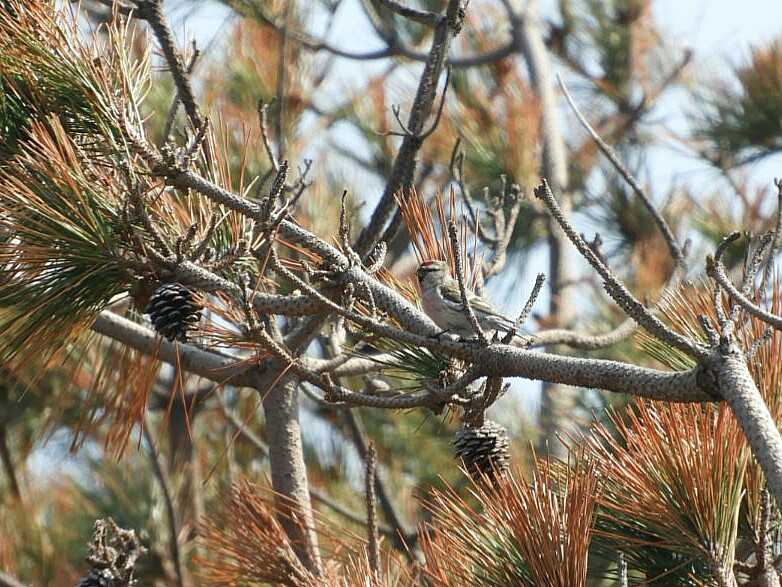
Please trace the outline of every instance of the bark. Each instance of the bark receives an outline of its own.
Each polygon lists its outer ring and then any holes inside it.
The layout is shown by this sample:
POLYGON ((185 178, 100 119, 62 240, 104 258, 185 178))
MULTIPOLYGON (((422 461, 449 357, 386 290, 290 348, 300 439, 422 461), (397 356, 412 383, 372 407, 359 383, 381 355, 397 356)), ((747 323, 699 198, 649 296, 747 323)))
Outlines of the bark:
POLYGON ((716 386, 719 393, 730 405, 749 442, 753 454, 763 470, 770 492, 774 497, 778 507, 782 510, 782 438, 776 424, 763 399, 748 369, 744 355, 736 344, 724 344, 714 367, 706 373, 716 375, 716 386))
POLYGON ((354 247, 359 254, 364 255, 370 251, 396 207, 394 196, 399 190, 412 185, 416 164, 416 158, 424 139, 424 127, 428 117, 432 114, 437 92, 437 83, 445 63, 451 41, 461 27, 463 16, 462 0, 449 0, 445 16, 436 26, 429 55, 422 73, 407 124, 407 130, 393 165, 382 196, 367 226, 360 235, 354 247))
POLYGON ((323 574, 308 487, 307 472, 304 460, 298 409, 298 385, 296 381, 275 382, 282 372, 275 369, 265 378, 268 382, 266 387, 259 387, 258 391, 263 395, 263 399, 272 483, 281 524, 291 540, 294 551, 307 569, 317 575, 323 574))
POLYGON ((14 465, 8 445, 7 436, 7 431, 4 424, 0 429, 0 458, 9 483, 11 493, 17 500, 21 500, 21 493, 14 465))

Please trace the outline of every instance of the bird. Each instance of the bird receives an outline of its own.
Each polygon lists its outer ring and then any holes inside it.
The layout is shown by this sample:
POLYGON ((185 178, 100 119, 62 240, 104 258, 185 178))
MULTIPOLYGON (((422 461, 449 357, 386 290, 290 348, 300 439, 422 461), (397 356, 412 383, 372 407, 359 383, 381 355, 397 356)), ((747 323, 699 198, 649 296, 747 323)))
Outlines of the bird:
MULTIPOLYGON (((424 312, 432 319, 435 324, 445 332, 453 333, 463 338, 474 338, 476 334, 463 308, 461 292, 457 280, 450 276, 448 263, 441 260, 426 260, 419 265, 416 274, 422 293, 421 299, 424 312)), ((485 298, 467 289, 468 301, 482 329, 489 334, 493 331, 504 332, 511 332, 520 337, 515 321, 503 315, 485 298)))

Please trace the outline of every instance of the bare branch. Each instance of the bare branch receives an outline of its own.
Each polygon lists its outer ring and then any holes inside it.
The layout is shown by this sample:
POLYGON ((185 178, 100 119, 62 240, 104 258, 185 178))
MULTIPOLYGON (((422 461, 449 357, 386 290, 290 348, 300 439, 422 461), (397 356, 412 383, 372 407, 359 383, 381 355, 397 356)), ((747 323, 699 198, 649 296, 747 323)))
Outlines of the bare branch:
POLYGON ((428 391, 408 393, 402 393, 392 396, 384 396, 352 391, 345 388, 335 386, 323 397, 324 401, 335 404, 345 404, 346 406, 369 407, 381 409, 400 410, 421 407, 429 407, 441 403, 441 399, 428 391))
POLYGON ((285 93, 286 75, 286 60, 288 51, 289 39, 289 24, 292 2, 286 2, 283 14, 283 25, 280 42, 276 81, 277 85, 276 90, 276 95, 277 111, 275 119, 275 129, 278 151, 278 160, 283 160, 285 157, 285 149, 284 122, 286 97, 285 93))
POLYGON ((758 350, 763 347, 763 345, 770 341, 774 333, 774 329, 770 327, 766 327, 761 335, 754 340, 752 342, 749 349, 746 352, 747 359, 750 360, 754 357, 758 350))
POLYGON ((8 427, 4 425, 3 427, 0 427, 0 461, 2 461, 3 468, 6 476, 12 497, 16 499, 18 504, 22 504, 22 496, 16 470, 8 444, 8 427))
POLYGON ((428 130, 422 132, 420 138, 422 141, 429 137, 434 132, 438 126, 443 113, 451 76, 451 68, 446 65, 446 74, 440 101, 434 120, 428 130))
POLYGON ((412 21, 428 26, 435 27, 443 17, 437 13, 419 10, 407 7, 393 0, 378 0, 381 5, 393 12, 412 21))
POLYGON ((657 318, 640 302, 626 288, 600 260, 588 245, 575 231, 564 216, 555 199, 548 184, 544 178, 542 185, 535 189, 535 195, 543 200, 552 215, 570 240, 582 255, 603 279, 606 291, 613 300, 624 310, 626 314, 653 335, 695 358, 701 359, 707 357, 707 352, 696 343, 670 329, 657 318))
POLYGON ((706 336, 709 342, 710 346, 717 346, 719 343, 719 333, 713 327, 710 322, 708 318, 705 314, 699 314, 698 318, 701 328, 706 336))
POLYGON ((782 179, 775 178, 774 183, 777 189, 777 195, 776 222, 773 234, 773 238, 764 270, 763 276, 761 281, 760 290, 765 291, 769 282, 774 265, 776 257, 782 242, 782 179))
POLYGON ((183 587, 185 584, 184 571, 181 558, 179 543, 179 530, 168 473, 158 454, 153 440, 149 431, 150 426, 146 416, 141 429, 147 445, 147 452, 155 477, 162 492, 167 519, 167 524, 170 552, 176 575, 177 587, 183 587))
MULTIPOLYGON (((167 115, 162 135, 162 139, 164 143, 168 140, 171 134, 178 110, 179 110, 180 99, 178 91, 177 91, 174 96, 167 115)), ((190 60, 187 66, 186 73, 190 76, 194 69, 200 53, 196 46, 195 40, 192 41, 192 51, 190 60)))
POLYGON ((257 107, 257 109, 259 120, 259 126, 263 145, 274 171, 277 172, 279 168, 278 167, 277 159, 273 151, 268 134, 268 109, 271 103, 265 103, 259 100, 257 107))
POLYGON ((448 224, 448 232, 451 243, 451 248, 462 301, 463 310, 475 333, 483 346, 487 346, 489 342, 475 315, 470 303, 465 284, 464 270, 462 260, 456 225, 455 221, 451 220, 448 224))
MULTIPOLYGON (((374 479, 374 488, 377 492, 382 510, 386 519, 393 529, 392 542, 397 549, 405 553, 412 563, 412 556, 409 548, 416 540, 416 533, 407 529, 394 505, 391 495, 381 477, 375 470, 374 479)), ((353 443, 360 457, 366 462, 368 468, 371 454, 375 450, 373 441, 368 442, 359 417, 353 410, 348 408, 342 411, 351 435, 353 443)))
POLYGON ((380 552, 377 520, 376 513, 376 495, 375 491, 376 473, 376 453, 374 443, 370 441, 367 450, 367 455, 365 463, 365 497, 366 497, 368 552, 369 566, 377 579, 379 572, 380 552))
POLYGON ((653 204, 639 183, 621 162, 613 150, 597 133, 582 114, 569 92, 562 78, 558 76, 558 82, 568 103, 579 121, 599 148, 609 160, 614 167, 630 186, 642 202, 661 232, 671 255, 676 264, 683 264, 685 260, 681 250, 667 222, 653 204))
POLYGON ((405 135, 394 162, 382 196, 374 211, 368 224, 361 233, 355 245, 355 250, 363 257, 371 250, 377 240, 390 241, 392 235, 386 234, 380 239, 381 232, 395 209, 395 194, 402 188, 412 183, 415 166, 415 159, 423 141, 422 135, 425 122, 431 113, 436 95, 436 85, 443 68, 451 40, 461 27, 463 16, 462 0, 449 0, 445 16, 436 26, 429 55, 422 73, 406 127, 410 133, 405 135))
POLYGON ((187 70, 184 66, 176 49, 173 36, 163 13, 163 0, 144 0, 138 2, 138 16, 149 24, 159 44, 172 75, 180 99, 193 128, 200 129, 203 122, 197 106, 187 70))
MULTIPOLYGON (((609 347, 619 343, 634 333, 639 326, 632 318, 628 318, 610 331, 602 334, 590 334, 578 331, 565 329, 550 329, 536 332, 529 346, 534 347, 541 347, 562 345, 581 350, 597 350, 609 347)), ((667 284, 660 294, 656 303, 648 308, 650 312, 657 312, 662 303, 673 292, 680 282, 682 271, 678 269, 672 273, 667 284)))
POLYGON ((748 295, 755 289, 755 278, 760 267, 765 259, 767 250, 772 243, 774 236, 774 232, 768 232, 761 236, 757 247, 750 259, 742 283, 742 292, 748 295))
POLYGON ((777 330, 782 330, 782 317, 778 316, 759 307, 750 300, 732 284, 725 272, 725 268, 717 258, 707 257, 706 266, 707 274, 715 280, 721 288, 725 290, 730 296, 735 301, 746 311, 751 315, 768 324, 777 330))
POLYGON ((522 311, 516 320, 514 330, 506 334, 502 340, 503 344, 509 344, 513 338, 515 332, 525 324, 531 313, 535 303, 545 281, 545 274, 539 273, 537 276, 533 289, 522 311))
POLYGON ((127 346, 145 354, 156 356, 161 360, 172 365, 178 365, 184 370, 218 383, 230 383, 234 385, 254 387, 257 381, 258 371, 252 364, 246 364, 235 358, 200 349, 192 345, 173 342, 161 338, 154 332, 118 315, 105 311, 97 316, 91 330, 121 342, 127 346))
MULTIPOLYGON (((405 46, 397 38, 390 38, 386 35, 379 32, 379 36, 387 43, 385 48, 361 53, 349 51, 336 47, 323 39, 316 38, 302 31, 290 29, 288 33, 291 41, 295 42, 306 50, 315 52, 323 51, 342 58, 360 61, 387 59, 391 57, 400 57, 414 61, 427 62, 429 58, 428 54, 418 52, 405 46)), ((486 65, 505 58, 513 54, 516 50, 515 43, 511 39, 494 49, 481 54, 447 59, 447 63, 454 68, 468 68, 486 65)), ((278 35, 282 33, 283 25, 260 10, 240 10, 241 13, 257 18, 272 28, 278 35)))

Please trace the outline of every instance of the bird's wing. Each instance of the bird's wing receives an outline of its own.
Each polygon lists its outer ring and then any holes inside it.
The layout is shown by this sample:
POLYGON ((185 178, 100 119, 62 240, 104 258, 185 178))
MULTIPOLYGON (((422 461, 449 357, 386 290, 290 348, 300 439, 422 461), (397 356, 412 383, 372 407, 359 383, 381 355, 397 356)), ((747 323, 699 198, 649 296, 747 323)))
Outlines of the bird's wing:
MULTIPOLYGON (((438 289, 441 296, 444 302, 450 306, 458 306, 459 309, 461 309, 462 301, 461 295, 458 289, 451 288, 440 286, 438 289)), ((470 293, 468 290, 468 297, 470 297, 470 293)), ((473 299, 470 299, 471 304, 473 299)))
MULTIPOLYGON (((499 313, 497 309, 492 306, 488 301, 467 289, 467 294, 469 302, 474 311, 477 311, 483 314, 495 317, 500 321, 509 323, 507 325, 512 325, 513 321, 499 313)), ((450 305, 456 306, 460 311, 462 308, 462 300, 461 293, 457 287, 452 288, 440 286, 440 291, 444 301, 450 305)))
MULTIPOLYGON (((501 330, 512 331, 519 331, 527 335, 530 335, 529 331, 524 328, 520 328, 516 325, 515 321, 503 315, 486 300, 468 289, 467 291, 468 298, 471 306, 475 312, 479 312, 485 316, 484 320, 488 318, 489 323, 493 323, 493 327, 501 330)), ((461 293, 458 288, 458 286, 453 288, 440 286, 439 290, 444 302, 453 309, 459 311, 463 311, 461 293)))

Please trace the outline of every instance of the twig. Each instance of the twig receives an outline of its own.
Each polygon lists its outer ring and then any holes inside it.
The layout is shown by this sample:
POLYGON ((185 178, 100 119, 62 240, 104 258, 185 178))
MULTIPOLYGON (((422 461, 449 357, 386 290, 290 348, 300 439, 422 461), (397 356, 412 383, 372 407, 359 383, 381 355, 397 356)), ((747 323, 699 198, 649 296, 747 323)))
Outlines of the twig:
MULTIPOLYGON (((171 134, 179 107, 180 101, 178 90, 172 99, 166 119, 162 135, 162 139, 164 143, 168 140, 171 134)), ((195 40, 192 40, 192 53, 186 69, 188 76, 192 74, 196 63, 200 55, 199 51, 197 48, 195 40)))
MULTIPOLYGON (((755 288, 755 279, 758 271, 763 263, 765 256, 765 252, 773 238, 773 233, 769 232, 762 236, 759 244, 754 252, 745 262, 744 274, 740 291, 745 296, 749 296, 755 288)), ((737 321, 741 307, 741 304, 735 304, 731 302, 730 315, 729 319, 733 324, 737 321)), ((721 291, 719 294, 719 284, 715 288, 715 298, 719 295, 721 299, 721 291)), ((719 310, 723 310, 720 306, 719 310)))
POLYGON ((776 256, 779 251, 780 245, 782 241, 782 179, 775 178, 774 183, 777 189, 777 205, 776 214, 777 214, 775 227, 773 233, 773 239, 770 247, 766 264, 764 268, 763 276, 761 281, 760 290, 765 292, 774 266, 776 256))
POLYGON ((424 140, 430 136, 435 131, 438 126, 443 113, 451 76, 451 68, 446 65, 446 74, 440 101, 435 117, 428 130, 424 131, 420 134, 420 140, 424 140))
POLYGON ((442 72, 451 40, 460 29, 463 16, 461 0, 449 0, 445 17, 437 24, 428 58, 422 73, 406 127, 410 133, 405 135, 394 162, 382 196, 367 225, 361 233, 354 248, 363 257, 371 250, 377 240, 391 241, 393 236, 386 233, 380 238, 384 227, 395 208, 395 194, 403 187, 410 184, 414 175, 416 156, 422 144, 421 134, 426 120, 430 115, 436 96, 436 81, 442 72))
POLYGON ((387 252, 387 243, 384 241, 380 241, 375 246, 368 259, 365 267, 367 274, 373 275, 379 271, 383 266, 387 252))
MULTIPOLYGON (((741 290, 744 295, 748 296, 755 288, 755 278, 760 267, 764 259, 766 250, 772 242, 774 235, 772 232, 768 232, 760 238, 760 242, 751 256, 748 261, 745 270, 745 274, 742 280, 742 285, 741 290)), ((735 319, 734 315, 731 319, 735 319)))
POLYGON ((730 281, 721 262, 716 259, 709 256, 706 262, 706 268, 707 274, 715 280, 730 296, 734 300, 746 311, 751 315, 768 324, 777 330, 782 330, 782 317, 776 315, 763 309, 756 305, 738 290, 730 281))
MULTIPOLYGON (((395 507, 390 494, 381 476, 374 473, 374 489, 377 493, 384 516, 393 529, 392 541, 396 548, 406 553, 412 563, 413 559, 409 549, 415 539, 416 534, 407 529, 395 507)), ((368 464, 371 456, 370 451, 374 452, 374 443, 367 440, 360 420, 355 412, 351 409, 343 409, 342 413, 351 435, 352 441, 360 457, 368 464)))
POLYGON ((162 491, 166 513, 169 538, 169 546, 176 575, 177 586, 181 587, 185 586, 184 571, 182 564, 178 539, 179 532, 171 489, 170 481, 158 454, 149 430, 150 425, 148 420, 145 416, 142 427, 142 431, 147 445, 147 452, 155 476, 162 491))
POLYGON ((194 129, 200 129, 203 122, 198 109, 188 74, 176 49, 172 33, 164 16, 162 8, 163 0, 145 0, 138 3, 138 16, 148 22, 159 44, 172 75, 180 99, 187 115, 194 129))
POLYGON ((545 347, 563 345, 575 349, 591 351, 607 348, 617 344, 633 334, 638 326, 635 320, 628 318, 611 331, 601 334, 591 334, 565 329, 553 329, 536 332, 531 343, 531 347, 545 347))
POLYGON ((516 320, 514 326, 514 331, 507 333, 502 340, 502 344, 509 344, 513 338, 516 331, 525 324, 531 313, 538 296, 546 279, 545 274, 539 273, 537 276, 533 289, 522 311, 516 320))
POLYGON ((479 323, 471 306, 465 284, 464 270, 462 260, 457 231, 456 221, 450 220, 448 224, 448 232, 451 243, 451 247, 457 279, 461 296, 463 310, 474 331, 483 346, 487 346, 489 342, 484 332, 479 323))
POLYGON ((588 245, 575 231, 564 216, 556 201, 545 178, 541 185, 535 191, 535 195, 543 200, 552 215, 570 240, 582 255, 603 279, 606 291, 613 300, 624 310, 626 314, 653 335, 684 352, 689 356, 699 359, 705 359, 708 355, 707 351, 696 343, 673 331, 656 317, 639 301, 626 288, 600 260, 588 245))
MULTIPOLYGON (((429 58, 429 54, 418 52, 406 46, 396 39, 384 39, 387 44, 381 49, 364 52, 355 52, 342 49, 333 45, 321 38, 317 38, 302 31, 290 29, 288 33, 291 40, 307 50, 315 52, 323 51, 342 58, 361 61, 385 59, 392 57, 402 57, 413 61, 426 62, 429 58)), ((447 60, 448 64, 455 68, 469 68, 481 66, 497 62, 513 54, 517 49, 515 42, 511 40, 495 48, 480 54, 462 57, 451 58, 447 60)), ((251 13, 238 7, 239 14, 250 15, 257 18, 272 28, 277 34, 281 34, 283 26, 278 22, 261 11, 255 10, 251 13)))
POLYGON ((365 491, 367 518, 366 522, 368 543, 368 554, 369 566, 374 575, 376 580, 379 579, 379 569, 380 559, 378 527, 376 513, 376 495, 375 491, 376 477, 376 453, 374 443, 370 441, 367 448, 367 455, 365 465, 365 491))
POLYGON ((271 103, 265 103, 260 99, 257 106, 257 110, 259 119, 259 126, 263 145, 272 166, 276 173, 279 169, 276 156, 274 154, 268 134, 268 109, 271 103))
POLYGON ((0 428, 0 459, 9 483, 11 495, 18 501, 17 503, 21 502, 21 492, 7 440, 7 429, 5 423, 0 428))
POLYGON ((701 328, 706 336, 710 346, 715 347, 719 344, 719 334, 716 330, 711 324, 708 318, 705 314, 699 314, 698 318, 701 328))
POLYGON ((423 407, 429 407, 440 404, 444 401, 428 390, 420 392, 408 393, 402 393, 392 396, 380 396, 375 394, 352 391, 335 385, 324 397, 324 401, 334 404, 343 404, 347 406, 362 407, 369 407, 379 409, 402 410, 423 407))
POLYGON ((276 91, 277 113, 275 119, 275 129, 278 151, 278 161, 285 159, 285 147, 284 124, 285 108, 286 60, 288 49, 289 34, 288 33, 291 7, 294 2, 286 2, 283 14, 283 27, 281 33, 281 39, 279 49, 279 57, 277 71, 277 84, 276 91))
POLYGON ((768 489, 764 487, 761 492, 760 515, 760 526, 758 529, 759 538, 756 546, 756 553, 757 567, 763 571, 767 571, 772 563, 769 537, 771 517, 771 504, 768 489))
POLYGON ((749 348, 746 352, 747 360, 751 360, 755 355, 760 348, 765 344, 770 341, 774 333, 774 329, 770 327, 766 327, 761 335, 754 340, 752 342, 749 348))
POLYGON ((391 11, 401 16, 418 23, 428 26, 433 27, 437 25, 443 17, 437 13, 419 10, 404 6, 394 0, 379 0, 379 3, 391 11))
POLYGON ((508 195, 503 188, 503 205, 495 215, 495 235, 493 239, 487 238, 482 229, 477 234, 492 250, 492 260, 482 265, 482 278, 487 281, 492 275, 500 272, 504 268, 507 257, 507 250, 514 232, 524 197, 521 193, 518 185, 512 184, 508 195), (509 199, 512 203, 508 210, 508 203, 509 199))
POLYGON ((452 151, 449 163, 449 168, 452 178, 456 180, 459 186, 461 198, 468 211, 473 227, 475 233, 481 236, 482 231, 478 220, 478 216, 471 197, 469 188, 465 185, 463 168, 464 158, 464 154, 461 148, 462 137, 460 135, 455 142, 452 151))
POLYGON ((597 133, 589 123, 576 105, 565 84, 561 77, 557 76, 558 83, 568 103, 581 124, 601 151, 606 156, 617 171, 630 186, 642 202, 644 206, 652 216, 662 234, 671 255, 676 264, 683 264, 685 260, 681 250, 668 224, 653 204, 639 183, 621 162, 613 150, 597 133))

